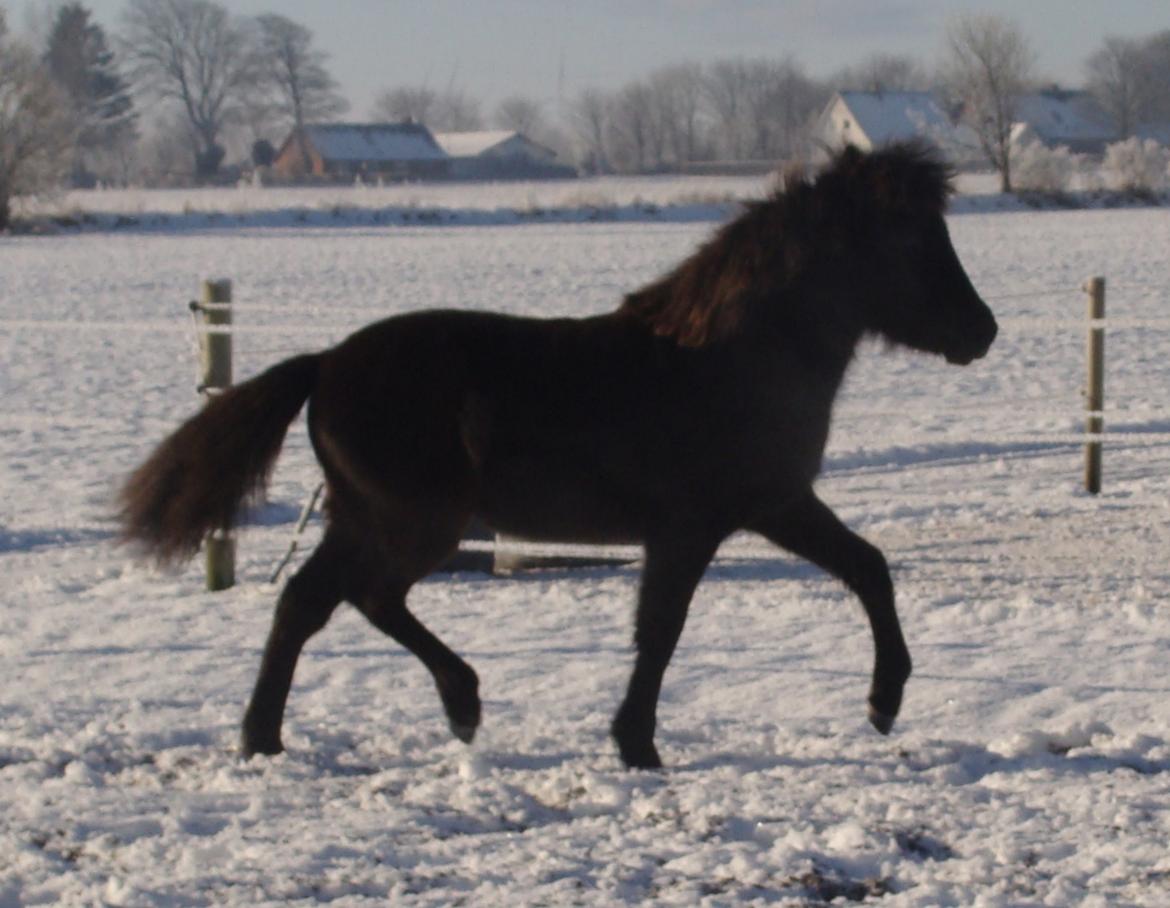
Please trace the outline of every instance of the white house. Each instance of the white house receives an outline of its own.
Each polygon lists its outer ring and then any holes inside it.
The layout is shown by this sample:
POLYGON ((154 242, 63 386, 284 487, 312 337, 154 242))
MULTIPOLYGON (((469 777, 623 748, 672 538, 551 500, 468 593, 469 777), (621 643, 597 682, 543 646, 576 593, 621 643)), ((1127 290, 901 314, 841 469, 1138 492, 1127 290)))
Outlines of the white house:
POLYGON ((957 140, 955 127, 932 93, 919 91, 842 91, 835 94, 820 116, 817 128, 818 138, 832 150, 850 143, 865 151, 894 142, 924 137, 943 147, 957 140))

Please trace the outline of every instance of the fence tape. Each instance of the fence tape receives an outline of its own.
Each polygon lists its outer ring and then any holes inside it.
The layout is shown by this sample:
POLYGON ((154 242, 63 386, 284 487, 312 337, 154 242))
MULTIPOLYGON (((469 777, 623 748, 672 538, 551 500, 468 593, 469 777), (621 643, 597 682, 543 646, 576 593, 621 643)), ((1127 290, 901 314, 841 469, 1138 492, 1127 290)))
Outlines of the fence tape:
MULTIPOLYGON (((105 332, 147 334, 184 333, 193 330, 203 334, 218 334, 238 336, 304 336, 317 338, 322 342, 331 335, 342 333, 349 334, 364 326, 361 322, 341 323, 268 325, 264 324, 200 325, 194 327, 175 321, 108 322, 24 319, 0 320, 0 331, 87 332, 105 332)), ((1093 328, 1122 330, 1141 329, 1170 330, 1170 317, 1164 318, 1108 318, 1101 320, 1067 320, 1036 318, 999 319, 1000 328, 1048 329, 1060 331, 1093 328)))

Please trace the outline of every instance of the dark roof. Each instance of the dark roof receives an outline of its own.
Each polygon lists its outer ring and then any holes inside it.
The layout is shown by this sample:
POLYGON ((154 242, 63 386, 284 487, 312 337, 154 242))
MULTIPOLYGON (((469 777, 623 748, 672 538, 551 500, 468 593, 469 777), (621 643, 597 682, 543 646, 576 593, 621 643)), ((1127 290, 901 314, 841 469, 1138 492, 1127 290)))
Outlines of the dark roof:
MULTIPOLYGON (((422 161, 445 160, 448 156, 439 146, 425 126, 418 122, 364 124, 360 123, 313 124, 304 126, 305 135, 313 149, 326 161, 353 162, 396 161, 422 161)), ((294 137, 295 133, 281 147, 287 147, 294 137)))

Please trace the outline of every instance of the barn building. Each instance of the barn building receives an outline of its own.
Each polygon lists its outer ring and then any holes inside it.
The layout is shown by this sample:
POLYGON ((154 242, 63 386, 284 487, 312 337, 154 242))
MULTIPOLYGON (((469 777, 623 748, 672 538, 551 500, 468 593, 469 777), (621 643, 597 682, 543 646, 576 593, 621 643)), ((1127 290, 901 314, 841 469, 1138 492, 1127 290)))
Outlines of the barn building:
POLYGON ((349 123, 308 125, 292 132, 280 147, 272 167, 273 174, 280 180, 295 181, 299 180, 352 181, 357 178, 376 180, 442 179, 450 175, 450 159, 424 125, 412 122, 398 123, 359 124, 349 123))
POLYGON ((494 179, 571 177, 576 175, 573 169, 559 163, 555 152, 517 131, 498 130, 494 131, 442 132, 434 134, 437 143, 451 158, 451 176, 460 179, 494 179))

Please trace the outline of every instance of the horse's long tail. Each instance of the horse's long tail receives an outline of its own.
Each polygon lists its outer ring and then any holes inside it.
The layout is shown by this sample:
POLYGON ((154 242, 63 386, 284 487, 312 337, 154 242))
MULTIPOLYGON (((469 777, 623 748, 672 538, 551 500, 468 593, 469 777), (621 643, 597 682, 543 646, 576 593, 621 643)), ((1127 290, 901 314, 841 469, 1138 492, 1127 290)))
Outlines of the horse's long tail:
POLYGON ((208 531, 231 528, 247 499, 262 493, 290 425, 316 385, 319 356, 303 355, 279 363, 263 373, 220 394, 161 443, 152 454, 126 481, 120 493, 120 515, 124 540, 140 545, 145 554, 159 562, 174 562, 194 555, 208 531))

